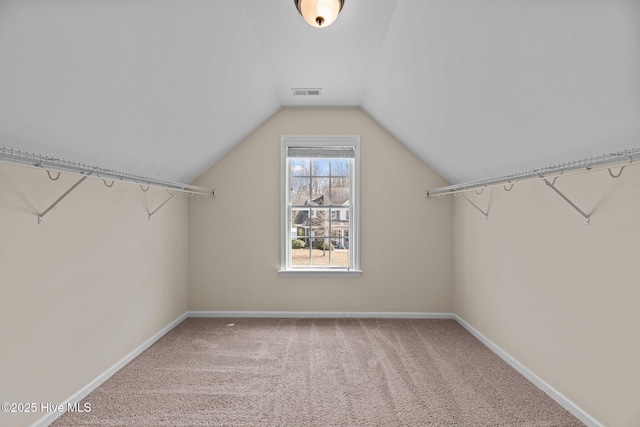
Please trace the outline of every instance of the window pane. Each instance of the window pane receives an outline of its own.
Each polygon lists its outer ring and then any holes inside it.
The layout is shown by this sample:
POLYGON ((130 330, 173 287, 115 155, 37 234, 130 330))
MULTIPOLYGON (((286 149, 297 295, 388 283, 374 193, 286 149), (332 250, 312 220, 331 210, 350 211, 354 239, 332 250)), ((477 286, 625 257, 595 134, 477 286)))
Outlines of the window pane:
POLYGON ((331 253, 331 267, 349 267, 349 258, 350 254, 348 249, 334 249, 331 253))
POLYGON ((292 232, 292 236, 310 236, 309 230, 309 226, 310 222, 309 219, 310 213, 309 209, 304 209, 292 209, 291 222, 292 232))
POLYGON ((312 197, 312 201, 317 205, 324 205, 328 204, 327 197, 328 188, 329 182, 329 178, 320 178, 314 177, 311 181, 312 190, 313 192, 312 197))
POLYGON ((341 249, 348 248, 348 235, 350 224, 345 212, 340 211, 336 212, 336 218, 340 215, 339 219, 332 219, 331 224, 331 236, 332 242, 337 249, 341 249))
POLYGON ((316 238, 314 242, 314 246, 312 252, 312 258, 311 262, 312 266, 329 266, 330 264, 331 250, 330 252, 329 239, 327 238, 322 238, 320 239, 316 238))
POLYGON ((347 209, 336 209, 335 219, 332 220, 331 225, 331 243, 333 248, 331 260, 331 266, 338 267, 349 267, 349 261, 349 221, 346 217, 346 213, 347 209))
POLYGON ((291 176, 310 176, 310 159, 306 159, 292 158, 291 161, 291 176))
POLYGON ((311 159, 311 171, 313 176, 322 176, 329 177, 329 159, 316 159, 311 159))
POLYGON ((305 237, 299 237, 298 239, 292 240, 291 259, 291 265, 299 267, 306 267, 310 266, 310 254, 309 239, 305 237))
POLYGON ((326 237, 330 236, 329 232, 330 222, 329 209, 323 208, 312 208, 311 211, 311 218, 310 222, 311 230, 311 237, 326 237))
POLYGON ((342 176, 345 177, 349 177, 349 159, 331 159, 331 175, 334 177, 342 176))
POLYGON ((348 183, 346 178, 331 178, 331 188, 330 195, 328 203, 335 206, 347 205, 347 207, 350 203, 351 192, 349 188, 348 183))
POLYGON ((297 177, 292 177, 290 180, 290 203, 293 205, 303 205, 307 204, 310 199, 309 191, 310 183, 310 179, 307 177, 303 178, 297 177))

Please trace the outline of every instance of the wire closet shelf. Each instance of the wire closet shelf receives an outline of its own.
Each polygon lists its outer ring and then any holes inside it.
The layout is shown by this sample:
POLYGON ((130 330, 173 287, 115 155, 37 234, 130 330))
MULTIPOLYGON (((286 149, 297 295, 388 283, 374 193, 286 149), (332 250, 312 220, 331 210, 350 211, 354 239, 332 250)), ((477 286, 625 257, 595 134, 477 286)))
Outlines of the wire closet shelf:
POLYGON ((123 181, 140 185, 159 187, 169 190, 184 192, 189 194, 208 195, 214 195, 214 190, 212 189, 175 182, 156 179, 130 173, 118 171, 88 164, 30 152, 18 149, 8 147, 0 146, 0 161, 6 163, 23 165, 50 170, 80 175, 87 177, 91 176, 97 178, 123 181))
POLYGON ((472 190, 496 186, 514 184, 536 180, 543 180, 550 177, 587 172, 604 169, 608 169, 612 177, 618 177, 621 171, 615 176, 611 170, 614 166, 623 168, 635 162, 640 159, 640 147, 635 147, 630 149, 609 153, 587 158, 567 162, 545 167, 527 170, 498 177, 431 189, 426 191, 426 197, 441 196, 460 193, 472 190))

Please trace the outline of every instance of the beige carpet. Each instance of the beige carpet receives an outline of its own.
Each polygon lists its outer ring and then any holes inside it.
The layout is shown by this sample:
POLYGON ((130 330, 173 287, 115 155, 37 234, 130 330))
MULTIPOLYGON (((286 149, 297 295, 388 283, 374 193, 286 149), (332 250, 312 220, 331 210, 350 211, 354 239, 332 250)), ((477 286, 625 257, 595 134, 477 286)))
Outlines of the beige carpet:
POLYGON ((453 320, 325 319, 187 319, 83 400, 91 404, 91 413, 64 414, 53 426, 97 425, 108 426, 142 425, 152 426, 404 426, 583 426, 580 422, 495 355, 453 320))

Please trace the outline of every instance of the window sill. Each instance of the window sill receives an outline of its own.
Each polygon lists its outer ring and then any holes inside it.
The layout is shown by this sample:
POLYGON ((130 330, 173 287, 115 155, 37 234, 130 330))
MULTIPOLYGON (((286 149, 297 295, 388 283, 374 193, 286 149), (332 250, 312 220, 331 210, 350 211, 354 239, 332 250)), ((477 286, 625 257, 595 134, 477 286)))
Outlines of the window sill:
POLYGON ((354 270, 332 269, 290 269, 286 270, 280 269, 279 272, 281 276, 360 276, 363 270, 354 270))

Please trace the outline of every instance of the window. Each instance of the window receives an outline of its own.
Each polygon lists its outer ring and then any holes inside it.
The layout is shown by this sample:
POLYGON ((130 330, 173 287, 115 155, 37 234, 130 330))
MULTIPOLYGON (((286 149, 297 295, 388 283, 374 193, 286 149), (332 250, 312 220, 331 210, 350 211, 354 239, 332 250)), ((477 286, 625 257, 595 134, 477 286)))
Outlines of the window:
POLYGON ((315 275, 360 274, 359 255, 359 136, 282 136, 282 191, 281 274, 315 275))

